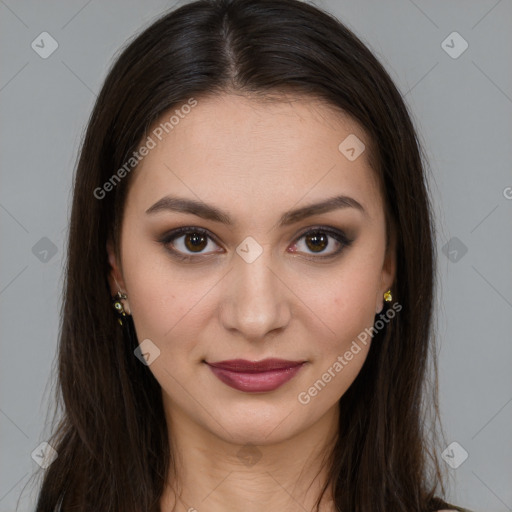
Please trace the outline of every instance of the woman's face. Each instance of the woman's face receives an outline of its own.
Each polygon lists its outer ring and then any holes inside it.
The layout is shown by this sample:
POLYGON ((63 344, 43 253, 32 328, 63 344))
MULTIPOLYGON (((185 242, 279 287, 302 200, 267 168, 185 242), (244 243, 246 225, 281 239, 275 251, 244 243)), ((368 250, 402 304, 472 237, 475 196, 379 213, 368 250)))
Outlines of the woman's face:
POLYGON ((113 294, 118 291, 114 278, 128 295, 127 306, 133 317, 139 342, 149 358, 149 368, 161 386, 168 419, 181 418, 227 441, 237 443, 268 444, 293 437, 336 410, 337 403, 360 371, 372 341, 367 334, 383 304, 383 295, 394 279, 394 254, 385 252, 385 220, 382 199, 366 152, 357 140, 370 144, 361 128, 353 120, 313 100, 298 99, 276 103, 264 103, 233 95, 198 100, 193 108, 180 110, 179 121, 156 130, 175 112, 164 115, 148 134, 155 142, 132 175, 122 227, 120 257, 117 261, 109 243, 108 248, 112 272, 109 278, 113 294), (253 362, 275 357, 293 362, 295 370, 251 371, 244 368, 216 370, 209 364, 238 359, 253 362), (307 208, 340 196, 346 197, 326 208, 307 208), (174 233, 179 227, 189 232, 174 233))

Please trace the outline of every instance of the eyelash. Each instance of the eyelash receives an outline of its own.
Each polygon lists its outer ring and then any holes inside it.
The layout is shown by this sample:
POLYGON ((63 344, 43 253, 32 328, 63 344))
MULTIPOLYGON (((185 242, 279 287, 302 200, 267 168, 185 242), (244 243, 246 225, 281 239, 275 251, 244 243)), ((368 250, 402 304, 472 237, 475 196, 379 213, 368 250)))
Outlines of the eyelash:
MULTIPOLYGON (((198 234, 206 237, 212 240, 218 245, 214 238, 210 234, 207 229, 191 226, 178 228, 164 235, 159 241, 172 256, 182 261, 187 261, 196 260, 204 255, 199 253, 194 256, 185 256, 180 252, 168 247, 173 241, 181 236, 189 234, 198 234)), ((333 258, 337 256, 352 244, 353 240, 348 238, 344 232, 329 227, 317 226, 306 231, 299 235, 294 244, 306 236, 319 233, 326 234, 335 239, 342 246, 333 253, 326 256, 317 256, 311 255, 308 259, 321 260, 333 258)))

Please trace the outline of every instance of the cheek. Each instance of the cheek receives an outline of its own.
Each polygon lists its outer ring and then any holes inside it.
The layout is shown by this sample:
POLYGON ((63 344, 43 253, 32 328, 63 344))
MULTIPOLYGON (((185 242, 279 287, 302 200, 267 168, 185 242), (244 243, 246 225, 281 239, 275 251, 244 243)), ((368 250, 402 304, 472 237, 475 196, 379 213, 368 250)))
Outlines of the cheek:
POLYGON ((314 308, 321 312, 322 322, 330 328, 319 327, 314 331, 310 329, 309 344, 312 363, 311 372, 307 375, 297 399, 303 405, 312 407, 311 411, 323 410, 331 406, 340 399, 357 377, 367 357, 371 343, 371 333, 369 329, 373 326, 375 311, 375 297, 372 279, 359 278, 348 281, 342 279, 330 283, 330 288, 319 298, 314 308))
POLYGON ((346 346, 362 332, 373 325, 375 314, 375 295, 378 288, 380 275, 376 268, 375 261, 365 261, 354 257, 353 260, 344 267, 340 267, 339 272, 333 272, 329 280, 324 281, 323 285, 317 294, 312 298, 311 309, 319 312, 319 316, 328 329, 324 329, 327 335, 321 348, 324 353, 332 354, 333 350, 342 350, 346 346))
POLYGON ((133 229, 123 246, 123 263, 124 277, 128 294, 128 298, 139 340, 147 338, 153 339, 159 344, 185 316, 195 302, 199 300, 198 294, 179 273, 166 259, 158 245, 150 241, 143 243, 137 243, 137 237, 133 229))
POLYGON ((340 356, 344 359, 341 363, 343 368, 343 379, 353 380, 361 367, 367 354, 371 340, 369 328, 373 326, 374 320, 374 300, 365 295, 360 295, 347 300, 343 298, 335 298, 325 311, 326 323, 330 326, 329 336, 320 338, 324 341, 316 346, 315 355, 320 364, 321 368, 330 368, 340 356))
POLYGON ((315 297, 316 303, 310 307, 318 312, 324 322, 329 328, 317 328, 309 339, 309 345, 312 349, 313 370, 308 378, 301 403, 314 403, 313 407, 321 409, 332 405, 344 394, 359 374, 368 354, 372 340, 370 328, 375 324, 375 294, 379 284, 380 275, 378 258, 371 255, 380 252, 367 250, 352 254, 337 271, 333 271, 329 280, 323 281, 322 290, 315 297))
MULTIPOLYGON (((175 278, 168 272, 155 268, 144 271, 139 266, 140 270, 132 279, 129 286, 133 299, 129 302, 136 325, 139 339, 146 338, 155 339, 157 343, 163 343, 168 344, 171 339, 176 338, 184 328, 193 329, 199 314, 202 310, 203 305, 201 301, 207 288, 203 286, 196 286, 175 278)), ((186 343, 186 339, 180 340, 181 344, 186 343)))

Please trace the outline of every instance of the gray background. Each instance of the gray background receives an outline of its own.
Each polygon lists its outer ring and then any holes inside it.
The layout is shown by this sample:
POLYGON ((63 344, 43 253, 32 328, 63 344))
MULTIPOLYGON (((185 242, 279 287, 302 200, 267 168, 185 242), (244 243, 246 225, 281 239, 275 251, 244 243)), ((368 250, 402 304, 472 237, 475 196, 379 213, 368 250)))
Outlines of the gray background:
MULTIPOLYGON (((441 411, 448 442, 456 441, 470 454, 457 469, 447 468, 451 476, 450 496, 454 503, 480 511, 512 511, 512 340, 512 236, 512 143, 512 0, 385 0, 319 0, 314 3, 330 11, 359 35, 382 61, 405 96, 430 161, 439 250, 438 338, 440 345, 440 389, 441 411), (455 59, 463 41, 453 37, 442 43, 455 30, 470 46, 455 59)), ((1 313, 0 402, 0 512, 13 511, 20 496, 19 511, 33 510, 36 490, 25 486, 37 466, 30 453, 49 436, 44 424, 53 388, 51 376, 57 343, 64 247, 70 204, 70 187, 79 141, 106 71, 119 46, 175 3, 162 1, 73 1, 0 0, 0 42, 1 181, 0 198, 1 251, 0 298, 1 313), (58 42, 58 49, 44 60, 30 45, 45 30, 58 42)), ((458 447, 448 454, 456 461, 462 453, 458 447)))

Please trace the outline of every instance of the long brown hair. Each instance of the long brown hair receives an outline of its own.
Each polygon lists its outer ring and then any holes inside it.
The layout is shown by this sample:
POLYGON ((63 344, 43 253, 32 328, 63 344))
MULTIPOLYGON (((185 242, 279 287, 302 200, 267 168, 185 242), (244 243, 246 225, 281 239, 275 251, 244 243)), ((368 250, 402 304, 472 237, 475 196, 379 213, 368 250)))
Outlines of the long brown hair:
POLYGON ((149 127, 168 110, 196 98, 228 92, 269 98, 284 91, 319 99, 349 114, 367 131, 372 142, 373 166, 382 186, 387 222, 396 231, 396 278, 393 288, 394 299, 402 305, 401 313, 375 334, 368 357, 354 382, 340 400, 339 436, 329 461, 330 471, 323 493, 330 487, 338 510, 358 512, 429 512, 450 506, 435 496, 444 495, 443 474, 436 454, 438 435, 437 377, 432 320, 435 282, 433 225, 423 153, 403 99, 385 69, 362 42, 333 16, 300 0, 198 0, 165 14, 128 44, 112 66, 95 104, 83 142, 75 176, 58 354, 58 387, 55 404, 62 405, 62 415, 48 442, 59 455, 45 471, 35 512, 72 511, 159 512, 159 501, 173 463, 159 385, 147 367, 136 359, 113 314, 108 280, 107 239, 112 238, 118 247, 125 195, 136 167, 106 190, 105 184, 124 166, 147 135, 149 127))

